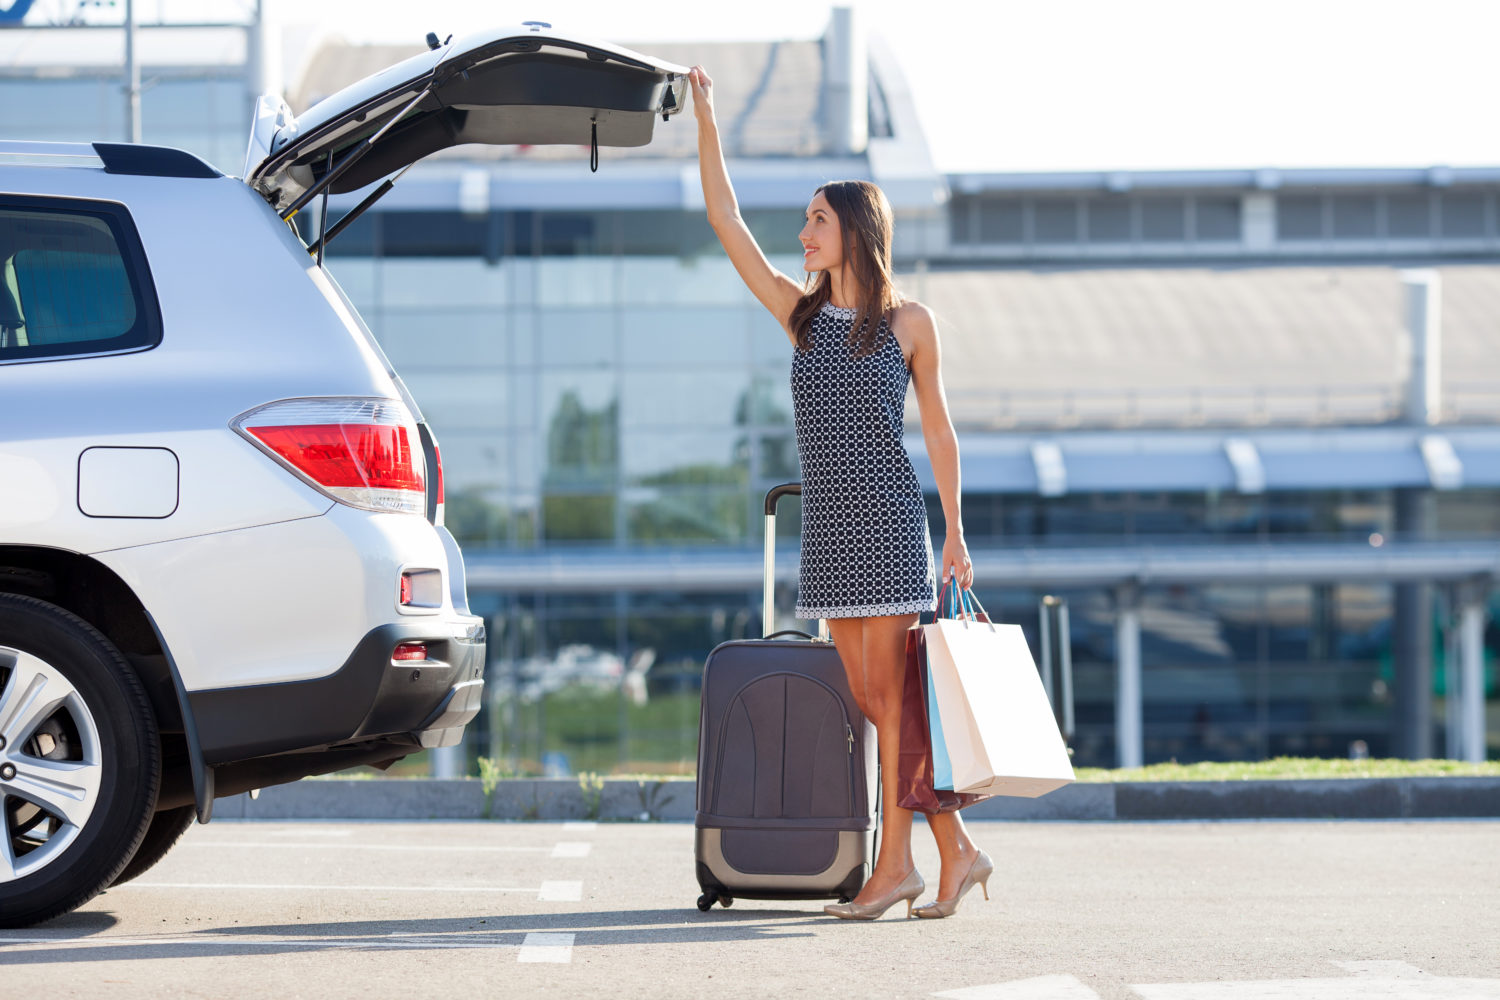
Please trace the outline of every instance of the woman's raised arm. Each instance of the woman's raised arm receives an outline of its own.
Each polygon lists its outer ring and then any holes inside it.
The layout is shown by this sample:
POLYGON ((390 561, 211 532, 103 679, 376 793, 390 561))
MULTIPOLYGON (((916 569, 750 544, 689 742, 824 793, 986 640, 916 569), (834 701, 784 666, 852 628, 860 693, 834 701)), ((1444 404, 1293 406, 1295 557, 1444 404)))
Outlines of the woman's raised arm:
POLYGON ((709 221, 740 277, 755 296, 786 330, 794 306, 803 293, 797 283, 771 265, 762 252, 741 216, 722 153, 712 102, 712 81, 701 66, 695 66, 689 75, 698 129, 698 143, 701 183, 709 221))

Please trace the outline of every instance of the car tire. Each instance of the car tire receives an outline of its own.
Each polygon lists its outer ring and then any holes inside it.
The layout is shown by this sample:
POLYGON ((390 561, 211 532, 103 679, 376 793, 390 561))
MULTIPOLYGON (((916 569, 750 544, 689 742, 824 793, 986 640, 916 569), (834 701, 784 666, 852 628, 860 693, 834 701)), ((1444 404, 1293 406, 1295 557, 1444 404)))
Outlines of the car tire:
POLYGON ((162 770, 156 720, 143 686, 117 648, 105 636, 71 612, 34 598, 0 593, 0 927, 26 927, 77 908, 112 883, 138 849, 154 813, 162 770))
POLYGON ((152 818, 139 848, 111 885, 118 886, 130 881, 154 867, 180 839, 196 818, 196 805, 187 805, 181 807, 157 812, 152 818))

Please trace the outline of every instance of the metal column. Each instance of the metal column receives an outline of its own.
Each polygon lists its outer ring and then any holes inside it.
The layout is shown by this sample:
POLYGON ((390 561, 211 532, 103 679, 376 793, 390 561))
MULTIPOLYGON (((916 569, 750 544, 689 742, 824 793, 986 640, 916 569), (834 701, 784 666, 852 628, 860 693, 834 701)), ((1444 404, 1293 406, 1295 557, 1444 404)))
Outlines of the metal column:
MULTIPOLYGON (((1393 715, 1393 745, 1396 756, 1412 759, 1426 759, 1433 755, 1433 604, 1432 585, 1424 582, 1402 582, 1394 587, 1393 643, 1395 711, 1393 715)), ((1395 521, 1398 538, 1405 540, 1420 540, 1431 536, 1434 517, 1433 497, 1430 490, 1417 488, 1395 489, 1395 521)))
POLYGON ((135 0, 125 0, 125 39, 125 81, 123 89, 126 96, 126 142, 141 143, 140 96, 141 92, 140 69, 136 51, 136 37, 138 25, 136 13, 135 0))
MULTIPOLYGON (((1395 703, 1393 745, 1395 755, 1411 759, 1429 758, 1433 752, 1432 677, 1432 586, 1427 582, 1415 581, 1396 584, 1394 596, 1393 649, 1395 680, 1395 703)), ((1405 320, 1406 399, 1403 416, 1408 423, 1421 427, 1437 425, 1441 417, 1441 280, 1434 271, 1411 271, 1403 273, 1405 320)), ((1431 487, 1403 487, 1395 490, 1395 528, 1400 541, 1430 538, 1436 521, 1431 487)))
POLYGON ((1116 738, 1118 767, 1139 767, 1143 765, 1143 726, 1142 673, 1140 630, 1140 587, 1135 584, 1126 584, 1116 589, 1117 618, 1116 623, 1117 693, 1116 698, 1116 738))
POLYGON ((1457 671, 1450 666, 1450 682, 1456 679, 1459 683, 1459 707, 1457 724, 1460 732, 1458 745, 1460 759, 1472 762, 1483 762, 1486 758, 1485 705, 1483 670, 1487 585, 1470 585, 1458 589, 1459 596, 1458 629, 1459 663, 1457 671))
POLYGON ((1044 595, 1038 605, 1039 623, 1040 670, 1046 694, 1053 710, 1065 742, 1071 742, 1075 731, 1075 714, 1073 690, 1069 613, 1067 601, 1054 595, 1044 595))

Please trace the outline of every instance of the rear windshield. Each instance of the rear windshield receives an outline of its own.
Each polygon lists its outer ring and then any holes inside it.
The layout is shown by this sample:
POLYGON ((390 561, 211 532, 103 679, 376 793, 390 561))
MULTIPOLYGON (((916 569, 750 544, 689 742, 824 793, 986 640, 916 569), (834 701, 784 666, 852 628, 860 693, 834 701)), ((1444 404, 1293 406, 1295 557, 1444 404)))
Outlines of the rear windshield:
POLYGON ((160 326, 154 295, 133 225, 122 206, 57 199, 0 198, 0 362, 43 359, 149 348, 160 342, 160 326))

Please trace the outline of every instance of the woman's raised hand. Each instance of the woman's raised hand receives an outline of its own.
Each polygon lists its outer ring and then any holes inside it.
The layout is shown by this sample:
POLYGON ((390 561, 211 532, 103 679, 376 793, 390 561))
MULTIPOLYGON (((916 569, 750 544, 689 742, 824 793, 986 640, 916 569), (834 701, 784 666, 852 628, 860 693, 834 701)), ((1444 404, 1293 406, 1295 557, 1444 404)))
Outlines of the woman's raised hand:
POLYGON ((700 64, 692 68, 689 74, 689 80, 692 91, 695 115, 701 121, 713 121, 712 92, 712 80, 700 64))

